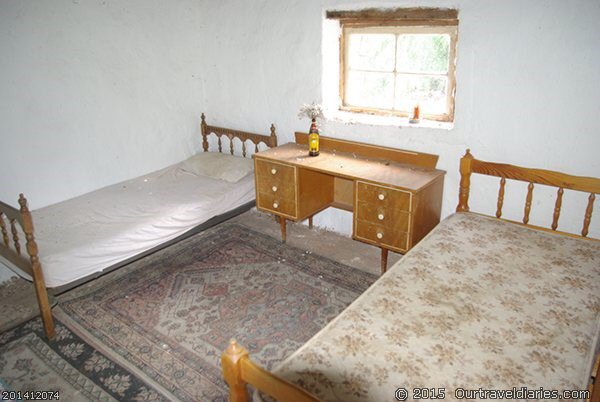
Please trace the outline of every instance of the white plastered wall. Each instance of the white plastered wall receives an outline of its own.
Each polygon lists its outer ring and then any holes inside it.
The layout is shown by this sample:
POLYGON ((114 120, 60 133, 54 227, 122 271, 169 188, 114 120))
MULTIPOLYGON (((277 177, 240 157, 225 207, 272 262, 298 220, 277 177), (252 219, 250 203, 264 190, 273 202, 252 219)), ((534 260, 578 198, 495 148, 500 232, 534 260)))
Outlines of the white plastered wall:
MULTIPOLYGON (((211 39, 205 46, 206 53, 219 61, 206 64, 203 70, 206 109, 223 121, 249 121, 251 126, 269 119, 277 124, 281 144, 293 140, 293 131, 307 130, 309 122, 296 117, 302 103, 323 102, 323 90, 338 82, 324 81, 322 59, 333 58, 330 40, 322 36, 325 10, 372 7, 433 6, 459 8, 459 30, 455 127, 449 130, 363 124, 348 124, 330 119, 323 123, 321 133, 329 136, 439 154, 438 167, 447 171, 442 216, 454 212, 457 202, 459 160, 468 146, 477 158, 562 171, 573 174, 600 177, 600 80, 597 76, 600 54, 600 3, 588 1, 450 1, 246 1, 238 0, 208 7, 204 18, 212 22, 211 39)), ((475 178, 470 202, 474 210, 494 214, 496 205, 497 183, 475 178)), ((566 196, 559 226, 565 229, 580 230, 587 195, 566 196)), ((535 190, 531 222, 547 225, 551 222, 554 193, 541 188, 535 190)), ((503 216, 518 220, 522 218, 526 189, 519 184, 508 184, 503 216)), ((315 217, 316 224, 347 233, 351 232, 351 216, 348 212, 328 210, 315 217)), ((600 237, 600 209, 598 202, 589 235, 600 237)))
MULTIPOLYGON (((0 3, 0 143, 1 199, 15 203, 18 192, 26 193, 34 209, 178 162, 200 148, 198 114, 205 110, 211 123, 266 133, 271 122, 277 125, 280 144, 293 140, 293 131, 307 129, 309 123, 296 117, 301 103, 323 100, 323 58, 330 54, 323 34, 324 10, 371 7, 434 6, 458 8, 460 17, 457 72, 456 125, 450 130, 344 123, 330 120, 323 123, 323 135, 440 154, 439 168, 446 170, 443 216, 453 212, 457 198, 459 158, 468 146, 478 158, 564 171, 579 175, 600 176, 600 81, 597 76, 600 57, 600 3, 595 1, 442 1, 230 0, 219 2, 204 0, 159 1, 155 0, 5 0, 0 3)), ((348 213, 329 210, 318 215, 315 223, 347 233, 352 229, 348 213)), ((472 193, 472 205, 486 212, 494 211, 496 190, 484 182, 488 194, 472 193)), ((516 193, 511 186, 504 214, 520 219, 525 193, 516 193)), ((548 205, 550 195, 535 194, 532 219, 547 223, 550 214, 536 207, 541 199, 548 205)), ((582 209, 574 214, 564 213, 560 223, 566 228, 580 226, 582 209)), ((590 233, 600 237, 599 205, 590 233)))
MULTIPOLYGON (((201 51, 205 28, 202 24, 202 4, 197 1, 122 0, 1 0, 0 9, 0 199, 16 206, 19 193, 24 193, 33 209, 57 202, 176 163, 200 149, 199 116, 202 109, 201 51)), ((0 270, 0 283, 9 276, 8 270, 0 270)))
POLYGON ((152 0, 103 1, 97 0, 1 0, 0 5, 0 150, 0 199, 15 205, 20 191, 26 195, 32 208, 38 208, 181 161, 199 147, 199 115, 202 110, 201 47, 205 29, 201 24, 202 6, 196 1, 167 2, 152 0))

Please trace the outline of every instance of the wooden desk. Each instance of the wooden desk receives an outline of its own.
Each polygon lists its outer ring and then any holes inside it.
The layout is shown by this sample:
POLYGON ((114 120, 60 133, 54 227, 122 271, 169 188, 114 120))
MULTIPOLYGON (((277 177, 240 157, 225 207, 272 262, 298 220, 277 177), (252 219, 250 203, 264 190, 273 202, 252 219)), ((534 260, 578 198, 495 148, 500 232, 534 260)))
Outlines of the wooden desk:
POLYGON ((279 216, 282 240, 286 241, 286 220, 300 221, 308 218, 312 228, 312 216, 330 206, 353 212, 353 239, 372 244, 382 249, 381 271, 386 271, 388 250, 405 253, 439 223, 445 172, 434 168, 438 156, 321 137, 321 154, 316 157, 309 157, 304 133, 296 133, 296 143, 290 143, 254 154, 257 208, 279 216), (417 164, 401 163, 407 160, 417 164), (375 157, 382 154, 386 159, 375 157))

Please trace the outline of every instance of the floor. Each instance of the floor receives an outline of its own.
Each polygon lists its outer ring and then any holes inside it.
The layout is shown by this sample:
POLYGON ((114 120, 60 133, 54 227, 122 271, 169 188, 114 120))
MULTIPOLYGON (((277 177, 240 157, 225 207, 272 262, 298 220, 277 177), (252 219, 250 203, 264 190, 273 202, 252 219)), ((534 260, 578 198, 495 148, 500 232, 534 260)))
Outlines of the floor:
POLYGON ((37 301, 35 295, 35 291, 32 283, 17 277, 13 277, 0 284, 0 317, 0 333, 12 328, 33 317, 39 314, 39 309, 37 305, 37 301))
MULTIPOLYGON (((305 224, 288 222, 287 233, 287 243, 292 246, 324 256, 344 264, 375 274, 380 275, 380 249, 360 242, 355 241, 348 237, 316 228, 310 229, 305 224)), ((19 278, 14 278, 0 285, 0 333, 25 321, 38 314, 37 304, 33 286, 28 282, 19 278)), ((251 210, 230 220, 237 223, 279 239, 280 235, 280 226, 272 216, 255 210, 251 210)), ((388 259, 388 267, 400 259, 401 255, 390 252, 388 259)))
MULTIPOLYGON (((329 258, 344 264, 378 275, 380 274, 380 264, 381 252, 379 248, 349 238, 330 231, 321 230, 317 228, 309 229, 307 224, 287 222, 287 243, 291 245, 329 258)), ((232 219, 233 221, 276 238, 280 239, 280 226, 271 215, 254 210, 252 210, 232 219)), ((388 268, 401 258, 400 254, 389 252, 388 261, 388 268)))

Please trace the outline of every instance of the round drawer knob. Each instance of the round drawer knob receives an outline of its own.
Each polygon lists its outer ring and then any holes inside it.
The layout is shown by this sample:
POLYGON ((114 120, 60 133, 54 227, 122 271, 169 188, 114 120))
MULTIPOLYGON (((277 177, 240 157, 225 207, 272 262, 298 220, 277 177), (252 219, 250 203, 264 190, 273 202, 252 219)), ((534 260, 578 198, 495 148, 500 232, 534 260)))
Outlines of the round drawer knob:
POLYGON ((276 209, 280 206, 279 205, 277 201, 273 203, 273 208, 276 209))
POLYGON ((380 213, 379 215, 378 213, 378 219, 380 220, 384 220, 384 214, 380 213))
POLYGON ((273 192, 276 192, 278 188, 276 187, 278 186, 273 186, 272 189, 273 192))
POLYGON ((382 239, 383 237, 383 233, 379 232, 376 234, 376 236, 378 239, 382 239))
POLYGON ((277 169, 273 168, 271 170, 271 174, 275 175, 277 173, 277 169))
POLYGON ((383 200, 385 199, 385 195, 383 194, 379 194, 378 197, 379 200, 383 200))

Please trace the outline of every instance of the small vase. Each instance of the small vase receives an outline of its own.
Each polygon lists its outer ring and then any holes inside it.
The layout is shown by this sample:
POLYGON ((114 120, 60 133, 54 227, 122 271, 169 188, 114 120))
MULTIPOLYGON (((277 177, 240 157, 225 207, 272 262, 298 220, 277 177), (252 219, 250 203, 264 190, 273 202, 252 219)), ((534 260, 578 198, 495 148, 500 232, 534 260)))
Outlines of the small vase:
POLYGON ((316 121, 313 117, 309 132, 308 142, 309 148, 309 156, 319 156, 319 132, 316 123, 316 121))

